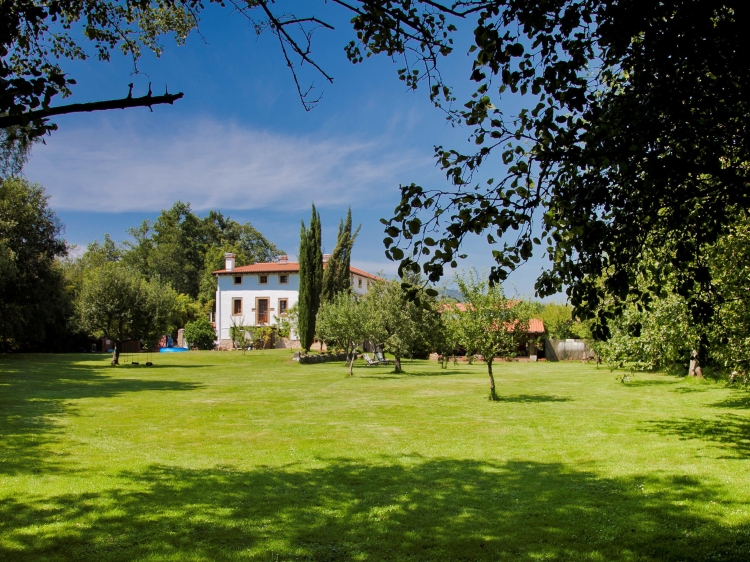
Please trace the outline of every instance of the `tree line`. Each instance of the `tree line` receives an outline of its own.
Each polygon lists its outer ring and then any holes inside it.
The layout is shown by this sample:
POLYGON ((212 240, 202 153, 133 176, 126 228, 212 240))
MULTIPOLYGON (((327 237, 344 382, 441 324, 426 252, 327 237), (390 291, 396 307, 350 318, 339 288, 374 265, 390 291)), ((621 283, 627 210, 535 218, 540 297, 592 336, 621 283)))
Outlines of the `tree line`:
POLYGON ((128 231, 132 239, 118 244, 106 233, 101 241, 91 242, 80 255, 74 256, 63 237, 64 227, 50 207, 44 188, 16 176, 0 182, 0 348, 4 350, 64 351, 88 348, 91 336, 105 336, 117 343, 114 361, 122 341, 143 339, 149 342, 190 322, 207 316, 214 306, 216 283, 212 271, 223 268, 224 252, 234 252, 238 265, 275 260, 282 252, 249 223, 240 223, 214 210, 201 218, 193 212, 188 203, 178 202, 151 221, 145 221, 128 231))

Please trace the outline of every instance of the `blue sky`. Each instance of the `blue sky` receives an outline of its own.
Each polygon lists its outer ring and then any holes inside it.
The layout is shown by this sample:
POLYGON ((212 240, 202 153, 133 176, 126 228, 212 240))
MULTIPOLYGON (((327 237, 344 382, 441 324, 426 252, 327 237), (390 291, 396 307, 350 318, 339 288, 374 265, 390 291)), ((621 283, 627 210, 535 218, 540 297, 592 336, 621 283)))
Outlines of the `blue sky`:
MULTIPOLYGON (((335 31, 319 30, 314 39, 314 57, 334 79, 333 85, 309 70, 302 71, 302 81, 312 81, 323 98, 314 110, 305 113, 274 36, 268 34, 258 37, 243 16, 211 5, 204 15, 199 30, 180 48, 168 39, 161 59, 146 54, 139 64, 140 75, 132 75, 132 62, 117 54, 109 64, 93 60, 65 65, 78 82, 72 101, 81 102, 125 96, 129 81, 135 84, 134 95, 144 94, 150 81, 155 93, 182 91, 186 97, 170 106, 63 116, 55 120, 61 129, 35 148, 24 172, 29 179, 43 184, 51 196, 51 204, 66 226, 66 239, 81 246, 108 233, 116 240, 125 240, 127 228, 153 218, 178 199, 189 202, 198 214, 217 208, 238 221, 249 221, 286 252, 296 255, 300 219, 308 220, 311 201, 321 210, 325 248, 332 249, 339 219, 351 205, 355 222, 362 222, 362 232, 354 250, 354 264, 370 271, 395 272, 396 266, 383 255, 381 217, 390 217, 399 197, 398 185, 414 182, 426 187, 446 185, 443 175, 433 164, 433 145, 465 148, 469 130, 446 126, 443 113, 431 106, 425 89, 408 93, 395 72, 400 65, 384 57, 375 57, 355 66, 347 61, 342 47, 353 37, 346 13, 328 3, 285 2, 294 13, 317 16, 335 24, 335 31)), ((459 35, 456 52, 443 67, 444 75, 455 85, 461 102, 471 90, 468 34, 459 35)), ((511 276, 509 291, 531 295, 535 278, 545 261, 536 258, 511 276)), ((490 267, 492 250, 481 237, 467 243, 468 257, 459 267, 490 267)), ((494 165, 491 161, 483 172, 489 176, 494 165)), ((500 108, 511 113, 515 108, 507 104, 500 108)))

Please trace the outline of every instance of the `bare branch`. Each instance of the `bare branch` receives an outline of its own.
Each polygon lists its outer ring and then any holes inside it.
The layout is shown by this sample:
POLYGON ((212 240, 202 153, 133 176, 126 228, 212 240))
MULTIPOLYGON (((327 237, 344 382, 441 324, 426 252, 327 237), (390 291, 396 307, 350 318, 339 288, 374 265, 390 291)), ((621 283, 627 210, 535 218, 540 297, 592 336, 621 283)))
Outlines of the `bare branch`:
POLYGON ((166 93, 161 96, 152 96, 149 84, 149 93, 143 97, 134 97, 130 94, 125 98, 95 102, 73 104, 26 112, 21 114, 0 116, 0 128, 4 129, 13 126, 24 126, 36 120, 48 118, 57 115, 108 110, 113 109, 124 109, 134 107, 149 107, 153 105, 170 104, 183 97, 183 93, 172 94, 166 93))

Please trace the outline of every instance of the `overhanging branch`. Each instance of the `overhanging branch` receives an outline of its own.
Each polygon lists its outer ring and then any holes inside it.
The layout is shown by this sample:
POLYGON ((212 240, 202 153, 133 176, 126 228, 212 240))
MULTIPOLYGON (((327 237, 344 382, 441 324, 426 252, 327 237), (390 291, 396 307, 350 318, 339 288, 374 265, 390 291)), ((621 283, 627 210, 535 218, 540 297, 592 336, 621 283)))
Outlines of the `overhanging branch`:
MULTIPOLYGON (((150 88, 148 94, 140 97, 134 97, 130 94, 125 98, 95 102, 73 104, 26 112, 21 114, 0 116, 0 128, 4 129, 13 126, 25 126, 33 121, 59 115, 84 112, 88 112, 137 107, 152 107, 153 105, 170 104, 183 97, 183 93, 170 94, 166 92, 160 96, 152 96, 150 88)), ((130 87, 132 93, 132 83, 130 87)))

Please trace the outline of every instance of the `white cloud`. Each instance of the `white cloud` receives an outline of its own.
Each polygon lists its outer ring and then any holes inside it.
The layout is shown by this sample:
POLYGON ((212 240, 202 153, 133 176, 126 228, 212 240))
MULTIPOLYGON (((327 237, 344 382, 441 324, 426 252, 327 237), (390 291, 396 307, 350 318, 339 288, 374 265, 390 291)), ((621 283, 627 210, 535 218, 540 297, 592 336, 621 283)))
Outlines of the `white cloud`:
POLYGON ((348 205, 361 206, 381 200, 384 192, 397 193, 396 185, 434 166, 430 155, 390 145, 387 140, 308 135, 291 136, 206 120, 167 132, 142 132, 132 127, 114 127, 104 118, 98 128, 65 129, 55 132, 45 145, 37 145, 25 172, 30 180, 43 183, 52 197, 52 205, 57 209, 107 212, 152 211, 169 207, 178 199, 191 203, 194 209, 269 209, 282 205, 289 210, 305 209, 314 200, 319 207, 348 205))

